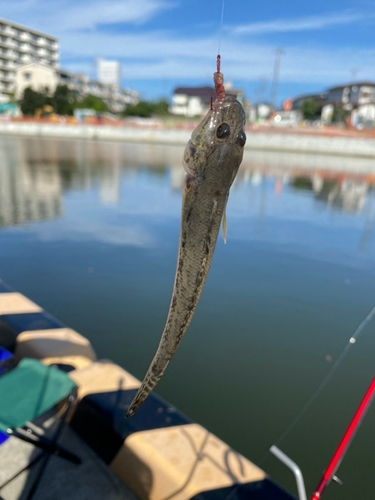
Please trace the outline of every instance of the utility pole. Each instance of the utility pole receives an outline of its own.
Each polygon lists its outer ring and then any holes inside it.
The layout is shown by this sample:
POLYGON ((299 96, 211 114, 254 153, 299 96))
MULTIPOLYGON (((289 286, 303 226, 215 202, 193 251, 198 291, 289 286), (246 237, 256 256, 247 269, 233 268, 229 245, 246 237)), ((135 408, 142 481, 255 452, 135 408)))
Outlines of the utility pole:
POLYGON ((357 68, 353 68, 351 71, 352 82, 355 82, 356 80, 358 71, 357 68))
POLYGON ((277 92, 279 76, 280 62, 281 55, 284 53, 282 49, 278 48, 276 49, 274 67, 273 79, 271 95, 271 102, 274 108, 276 107, 277 92))

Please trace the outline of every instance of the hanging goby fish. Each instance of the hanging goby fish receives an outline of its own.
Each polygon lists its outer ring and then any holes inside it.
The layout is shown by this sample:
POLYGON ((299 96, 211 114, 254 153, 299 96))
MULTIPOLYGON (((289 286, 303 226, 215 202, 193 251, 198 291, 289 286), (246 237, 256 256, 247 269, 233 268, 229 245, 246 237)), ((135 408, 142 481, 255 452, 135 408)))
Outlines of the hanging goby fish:
POLYGON ((169 362, 177 349, 191 321, 206 279, 214 251, 221 222, 223 220, 223 229, 224 241, 226 237, 225 210, 230 188, 234 180, 242 160, 246 137, 244 132, 245 114, 242 105, 232 96, 225 97, 222 74, 220 72, 220 56, 218 56, 217 71, 214 75, 216 98, 206 116, 193 132, 184 152, 183 164, 187 174, 184 182, 181 225, 177 266, 171 302, 165 327, 156 353, 141 385, 127 412, 127 417, 132 416, 154 388, 163 375, 169 362))

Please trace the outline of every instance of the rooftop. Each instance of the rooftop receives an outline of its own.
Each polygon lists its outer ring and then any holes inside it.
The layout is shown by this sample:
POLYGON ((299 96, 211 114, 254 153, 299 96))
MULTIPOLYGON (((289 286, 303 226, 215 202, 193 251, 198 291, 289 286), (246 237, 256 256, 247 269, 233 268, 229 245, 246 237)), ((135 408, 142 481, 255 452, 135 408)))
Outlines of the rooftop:
POLYGON ((330 91, 336 90, 343 89, 347 87, 351 87, 355 86, 359 87, 364 86, 368 86, 375 87, 375 82, 364 81, 362 82, 354 82, 348 83, 344 85, 340 85, 328 88, 327 90, 330 91))
POLYGON ((3 18, 0 18, 0 24, 4 23, 18 29, 26 31, 49 39, 57 42, 58 38, 43 32, 38 31, 26 26, 22 25, 20 25, 12 21, 7 20, 3 18))

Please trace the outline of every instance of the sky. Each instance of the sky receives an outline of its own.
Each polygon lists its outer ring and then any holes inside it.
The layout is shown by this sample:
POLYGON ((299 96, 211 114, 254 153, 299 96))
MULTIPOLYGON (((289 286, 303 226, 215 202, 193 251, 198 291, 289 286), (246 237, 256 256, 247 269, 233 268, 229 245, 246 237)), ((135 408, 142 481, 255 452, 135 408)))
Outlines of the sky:
POLYGON ((225 0, 223 11, 222 0, 57 0, 48 3, 44 0, 2 0, 0 15, 6 19, 58 37, 60 46, 60 67, 69 71, 82 72, 93 78, 97 78, 96 63, 98 57, 120 61, 122 69, 121 86, 139 91, 143 99, 153 100, 163 97, 170 100, 176 86, 211 85, 219 44, 225 81, 244 91, 246 98, 254 102, 271 99, 276 50, 281 48, 279 81, 277 89, 277 103, 281 104, 285 99, 307 93, 320 93, 328 87, 355 81, 375 81, 375 0, 340 0, 305 2, 293 0, 259 2, 252 0, 225 0))

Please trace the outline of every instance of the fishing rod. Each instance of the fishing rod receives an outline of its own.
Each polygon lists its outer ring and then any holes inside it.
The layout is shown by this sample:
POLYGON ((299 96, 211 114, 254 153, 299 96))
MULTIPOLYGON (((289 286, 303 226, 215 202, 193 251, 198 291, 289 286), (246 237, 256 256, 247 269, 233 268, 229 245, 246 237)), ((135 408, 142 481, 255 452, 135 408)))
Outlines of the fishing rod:
POLYGON ((340 443, 326 469, 311 499, 312 500, 319 500, 324 490, 332 479, 336 479, 335 474, 343 459, 356 433, 362 422, 364 417, 372 402, 375 394, 375 377, 374 377, 358 407, 340 443))
MULTIPOLYGON (((354 415, 339 444, 323 474, 323 475, 310 500, 320 500, 325 489, 333 479, 340 484, 343 484, 335 475, 359 428, 375 396, 375 378, 374 376, 354 415)), ((270 448, 271 453, 286 465, 295 475, 297 485, 299 500, 306 500, 307 498, 302 473, 297 464, 295 463, 276 446, 270 448)))
MULTIPOLYGON (((357 328, 349 340, 334 364, 316 390, 291 423, 270 449, 269 451, 284 463, 288 467, 292 470, 296 478, 299 495, 300 500, 307 499, 301 471, 297 465, 279 449, 277 445, 286 438, 295 426, 326 386, 333 375, 341 364, 351 348, 355 345, 362 332, 375 315, 375 306, 357 328)), ((374 377, 343 437, 311 499, 312 500, 319 500, 323 491, 332 479, 338 482, 340 482, 334 475, 353 439, 356 432, 361 424, 367 410, 372 402, 375 392, 375 377, 374 377)))

